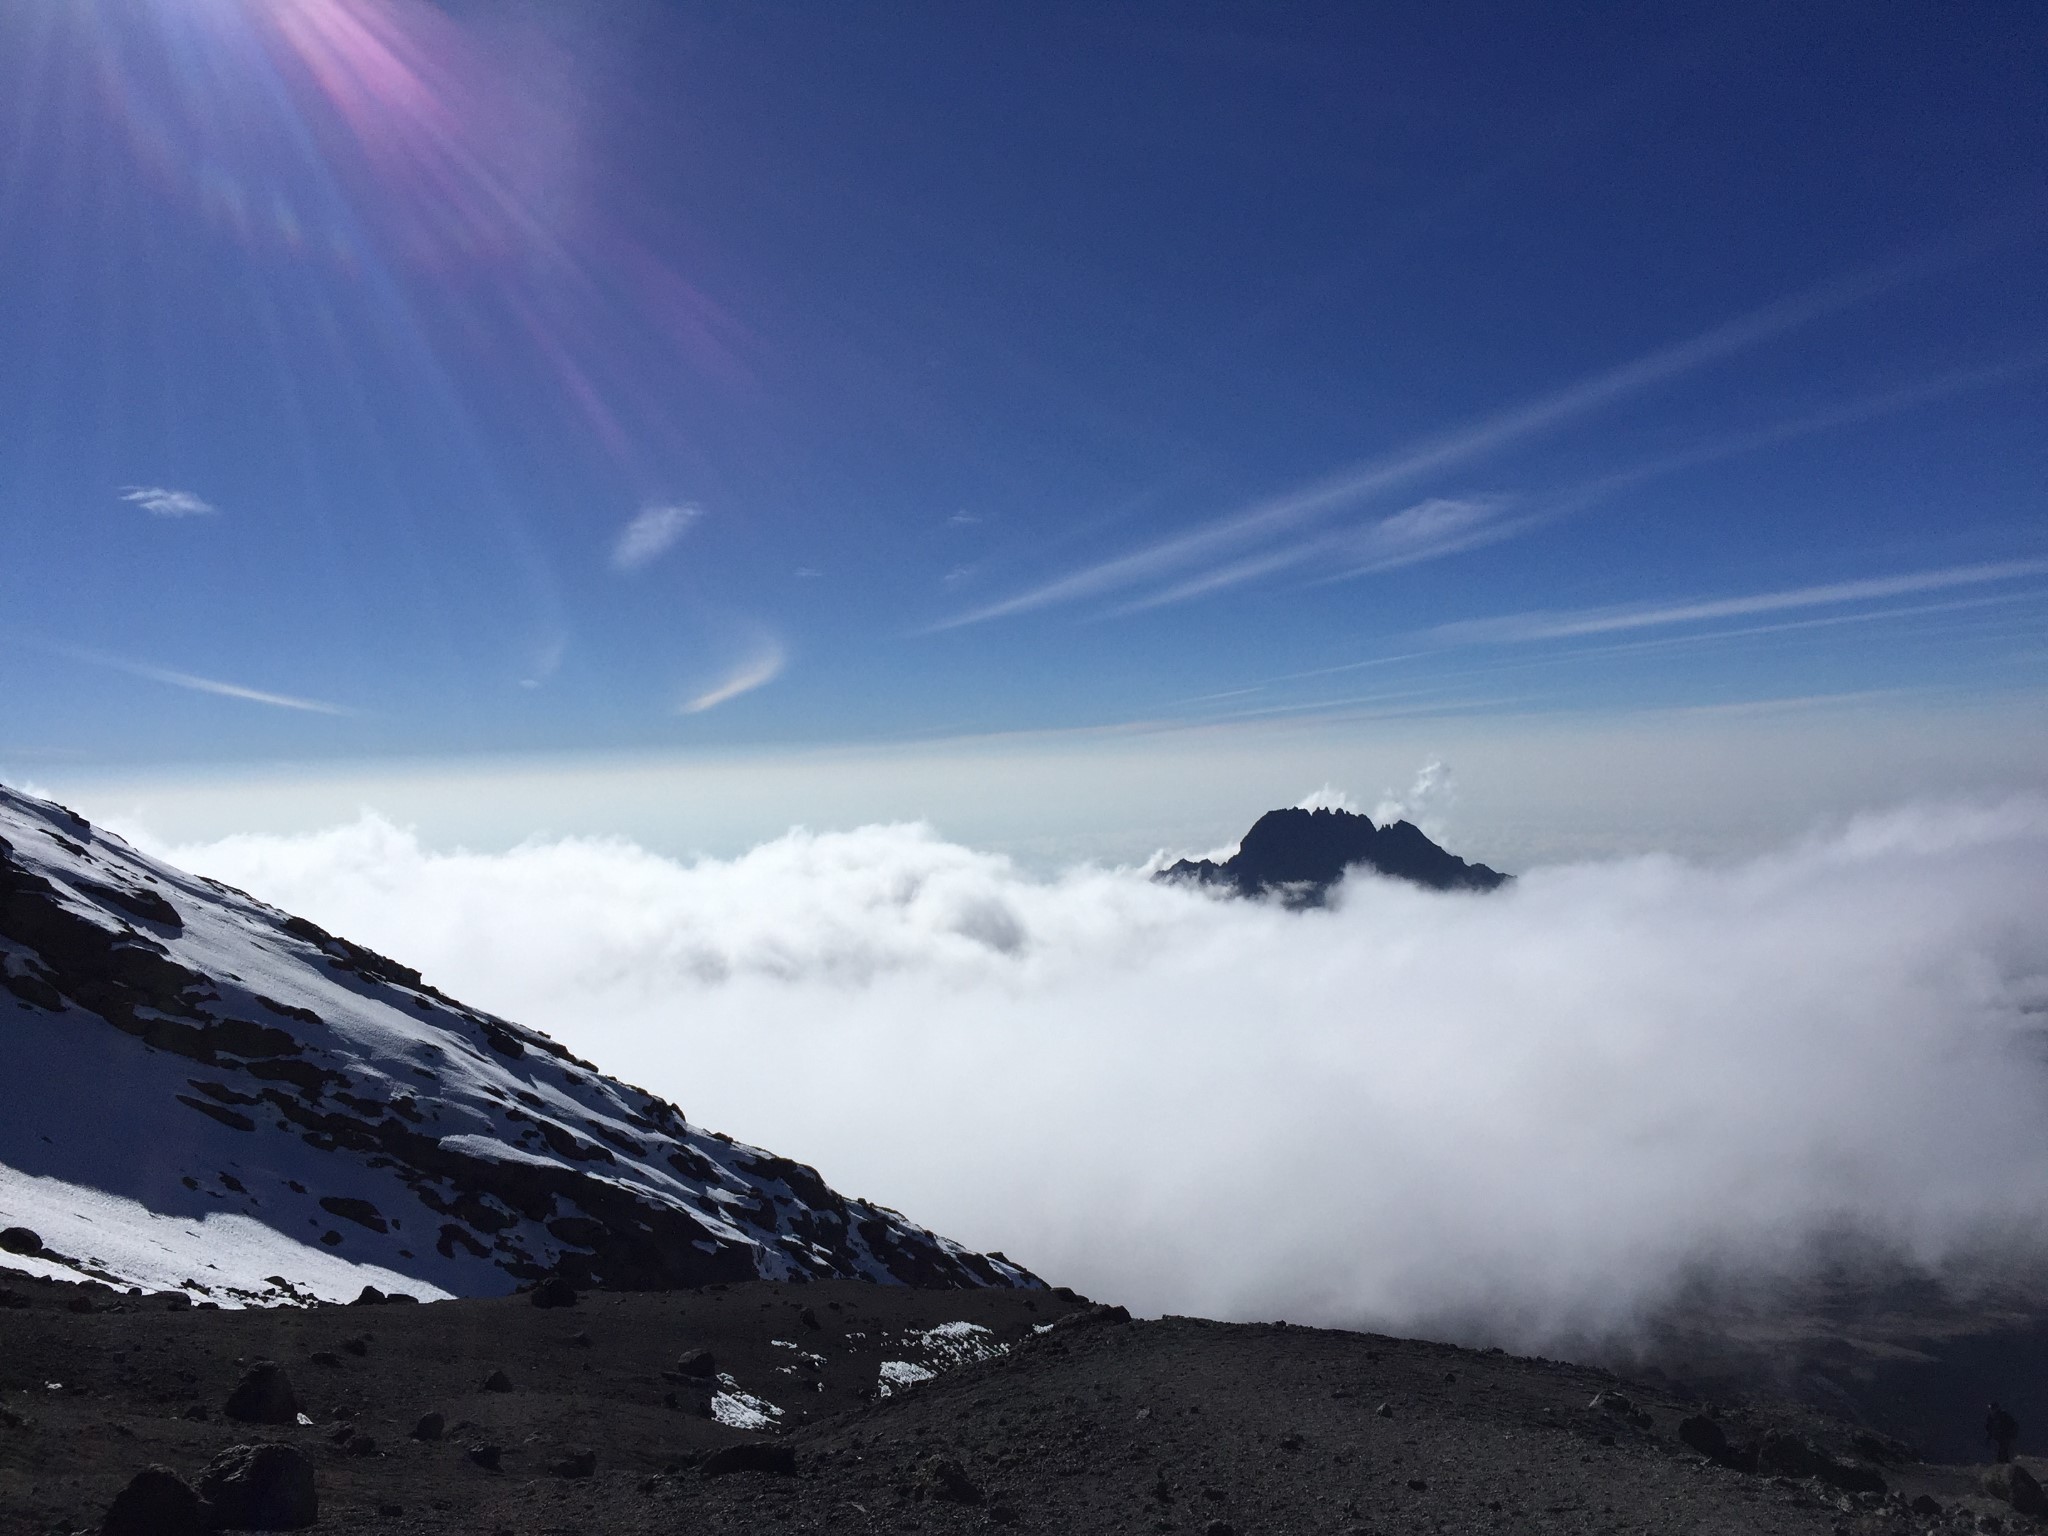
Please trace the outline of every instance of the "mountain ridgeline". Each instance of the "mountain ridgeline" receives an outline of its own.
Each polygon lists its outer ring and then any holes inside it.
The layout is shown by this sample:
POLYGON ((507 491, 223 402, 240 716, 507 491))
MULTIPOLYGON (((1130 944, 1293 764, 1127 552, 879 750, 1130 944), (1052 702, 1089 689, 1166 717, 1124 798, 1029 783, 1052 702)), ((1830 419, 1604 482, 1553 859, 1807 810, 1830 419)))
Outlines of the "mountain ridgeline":
POLYGON ((230 1305, 296 1299, 366 1281, 428 1294, 492 1295, 550 1276, 621 1290, 723 1281, 853 1279, 932 1287, 1039 1287, 1038 1279, 999 1256, 975 1254, 884 1207, 839 1195, 811 1168, 688 1123, 673 1104, 610 1077, 550 1038, 444 995, 416 971, 218 883, 164 866, 59 806, 0 788, 0 1218, 7 1265, 53 1276, 175 1289, 230 1305))
POLYGON ((1360 868, 1441 891, 1492 891, 1512 878, 1483 864, 1470 863, 1446 851, 1405 819, 1379 827, 1367 816, 1336 809, 1291 808, 1267 812, 1245 835, 1236 854, 1224 862, 1183 859, 1156 874, 1156 880, 1223 887, 1241 896, 1273 896, 1294 907, 1322 906, 1331 890, 1350 870, 1360 868))

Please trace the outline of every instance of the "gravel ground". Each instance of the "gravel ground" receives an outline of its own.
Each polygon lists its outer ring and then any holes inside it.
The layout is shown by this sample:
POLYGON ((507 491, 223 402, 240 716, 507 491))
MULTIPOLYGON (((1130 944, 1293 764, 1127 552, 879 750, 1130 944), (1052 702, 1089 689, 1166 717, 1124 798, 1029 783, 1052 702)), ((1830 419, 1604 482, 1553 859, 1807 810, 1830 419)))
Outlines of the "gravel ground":
POLYGON ((261 1440, 295 1444, 312 1460, 324 1531, 411 1533, 951 1532, 992 1528, 1065 1533, 1183 1531, 1213 1536, 1369 1532, 1888 1532, 2042 1528, 1981 1491, 1981 1468, 1919 1464, 1902 1448, 1795 1406, 1733 1402, 1708 1411, 1735 1445, 1786 1434, 1886 1490, 1846 1493, 1823 1478, 1761 1475, 1712 1462, 1681 1443, 1678 1425, 1703 1406, 1587 1367, 1330 1330, 1179 1319, 1131 1322, 1064 1292, 914 1291, 852 1282, 582 1296, 574 1307, 539 1308, 526 1299, 217 1313, 44 1282, 12 1282, 0 1312, 0 1531, 26 1533, 96 1531, 115 1494, 143 1466, 162 1463, 191 1480, 225 1447, 261 1440), (307 1423, 254 1426, 223 1417, 229 1393, 259 1359, 282 1365, 307 1423), (731 1446, 773 1448, 784 1468, 716 1473, 731 1446), (441 1439, 412 1437, 428 1413, 443 1415, 441 1439))

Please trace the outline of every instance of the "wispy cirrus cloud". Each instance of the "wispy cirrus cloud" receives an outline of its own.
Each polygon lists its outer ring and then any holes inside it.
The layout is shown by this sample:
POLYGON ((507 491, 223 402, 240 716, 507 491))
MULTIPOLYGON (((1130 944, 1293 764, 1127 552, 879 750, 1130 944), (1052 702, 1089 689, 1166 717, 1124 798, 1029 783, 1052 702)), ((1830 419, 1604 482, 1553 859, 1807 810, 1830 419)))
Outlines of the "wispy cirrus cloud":
POLYGON ((769 637, 744 661, 722 680, 684 703, 680 712, 686 714, 702 713, 768 684, 781 675, 787 663, 787 652, 780 641, 769 637))
POLYGON ((678 542, 689 527, 703 515, 701 508, 692 503, 648 506, 628 522, 615 538, 611 552, 611 564, 620 572, 631 572, 644 567, 665 553, 678 542))
POLYGON ((130 486, 119 489, 120 500, 140 506, 154 517, 179 518, 218 515, 217 508, 192 492, 157 486, 130 486))
POLYGON ((2048 574, 2048 559, 1975 564, 1733 596, 1567 610, 1542 610, 1442 624, 1423 632, 1423 637, 1441 644, 1506 644, 1576 638, 1832 605, 1873 601, 2048 574))
MULTIPOLYGON (((926 632, 942 631, 1108 594, 1163 579, 1212 561, 1226 561, 1225 569, 1184 579, 1147 607, 1191 597, 1302 562, 1321 549, 1321 539, 1311 546, 1244 557, 1234 552, 1289 532, 1427 474, 1455 469, 1787 334, 1794 329, 1882 293, 1962 254, 1959 247, 1858 271, 1740 315, 1704 332, 1380 456, 1179 534, 929 626, 926 632)), ((1365 563, 1352 574, 1386 567, 1365 563)))
POLYGON ((361 711, 331 702, 268 691, 96 652, 68 647, 51 647, 57 654, 146 680, 194 691, 285 709, 335 716, 355 716, 361 711))

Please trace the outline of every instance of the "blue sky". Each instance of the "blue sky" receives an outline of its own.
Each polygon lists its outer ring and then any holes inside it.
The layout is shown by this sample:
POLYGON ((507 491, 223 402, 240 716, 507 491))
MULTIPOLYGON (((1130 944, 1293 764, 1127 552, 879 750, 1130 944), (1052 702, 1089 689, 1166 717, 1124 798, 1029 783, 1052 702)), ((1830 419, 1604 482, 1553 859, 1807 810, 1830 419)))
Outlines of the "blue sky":
POLYGON ((2048 218, 2038 18, 2007 4, 1552 6, 423 4, 423 0, 87 0, 0 12, 0 766, 16 776, 199 765, 630 751, 752 751, 1161 723, 1487 718, 1893 697, 1968 705, 2039 725, 2048 670, 2048 218))

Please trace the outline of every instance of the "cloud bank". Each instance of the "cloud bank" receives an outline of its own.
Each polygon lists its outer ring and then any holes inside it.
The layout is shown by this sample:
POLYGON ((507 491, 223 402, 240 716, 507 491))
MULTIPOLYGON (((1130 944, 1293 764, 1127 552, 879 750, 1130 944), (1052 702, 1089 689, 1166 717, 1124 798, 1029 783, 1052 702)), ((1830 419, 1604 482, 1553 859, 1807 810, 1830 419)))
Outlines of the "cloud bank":
POLYGON ((612 1071, 675 1098, 693 1118, 819 1165, 831 1181, 1088 1291, 1142 1308, 1463 1333, 1523 1347, 1626 1330, 1702 1259, 1765 1271, 1798 1263, 1816 1235, 1855 1231, 1934 1269, 1997 1244, 2038 1244, 2048 1190, 2048 803, 1902 810, 1738 864, 1712 867, 1661 857, 1533 870, 1493 897, 1447 897, 1377 880, 1353 882, 1333 911, 1297 914, 1153 886, 1132 872, 1085 867, 1043 880, 914 825, 783 836, 731 861, 673 862, 623 842, 565 839, 492 855, 435 852, 375 815, 312 837, 234 839, 164 852, 421 967, 453 994, 546 1029, 612 1071))

